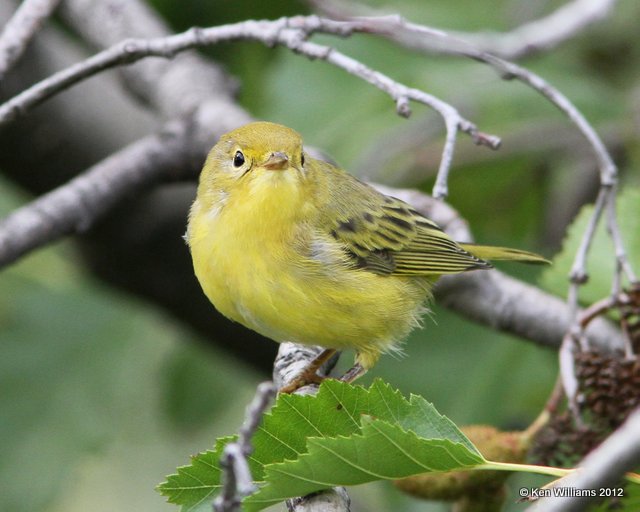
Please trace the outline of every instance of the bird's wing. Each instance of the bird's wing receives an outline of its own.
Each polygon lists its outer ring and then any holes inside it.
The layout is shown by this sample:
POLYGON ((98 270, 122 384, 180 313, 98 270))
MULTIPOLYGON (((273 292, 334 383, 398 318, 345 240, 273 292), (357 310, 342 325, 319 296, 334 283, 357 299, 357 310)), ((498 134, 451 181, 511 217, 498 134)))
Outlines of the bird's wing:
POLYGON ((384 195, 363 183, 349 180, 345 183, 341 194, 330 198, 326 216, 321 223, 328 229, 331 236, 341 243, 357 267, 382 275, 437 275, 458 273, 477 268, 491 268, 489 263, 476 257, 463 249, 435 224, 406 203, 396 198, 384 195))

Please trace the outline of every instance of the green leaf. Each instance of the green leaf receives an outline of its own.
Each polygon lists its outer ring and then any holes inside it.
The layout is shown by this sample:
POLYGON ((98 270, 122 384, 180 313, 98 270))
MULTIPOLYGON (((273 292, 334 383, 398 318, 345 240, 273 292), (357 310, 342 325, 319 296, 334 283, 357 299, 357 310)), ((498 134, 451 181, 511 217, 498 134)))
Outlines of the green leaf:
MULTIPOLYGON (((580 298, 585 303, 592 303, 606 296, 610 293, 616 260, 613 245, 604 225, 606 211, 596 233, 588 259, 589 282, 580 289, 580 298)), ((554 293, 560 295, 566 295, 568 283, 567 277, 570 271, 576 252, 589 221, 593 213, 593 206, 589 205, 582 208, 575 220, 570 227, 562 251, 554 260, 552 266, 545 270, 541 280, 542 286, 554 293)), ((625 244, 632 267, 637 270, 640 265, 640 189, 629 187, 622 191, 617 200, 617 213, 622 239, 625 244)))
MULTIPOLYGON (((253 439, 254 449, 250 464, 254 480, 260 487, 259 492, 245 500, 246 510, 259 510, 282 500, 339 485, 352 485, 383 479, 393 479, 431 471, 442 471, 472 467, 485 462, 479 452, 449 419, 439 414, 432 405, 421 397, 412 395, 409 400, 378 379, 367 389, 332 380, 324 382, 315 396, 280 395, 272 411, 264 417, 263 422, 253 439)), ((182 505, 185 512, 192 512, 215 497, 220 485, 219 461, 225 444, 234 438, 219 439, 215 449, 195 456, 191 464, 180 469, 158 488, 173 503, 182 505)))
POLYGON ((348 437, 330 438, 310 438, 308 442, 309 452, 292 461, 269 465, 265 468, 266 484, 256 493, 245 500, 246 511, 257 511, 291 497, 300 496, 339 485, 356 485, 379 480, 391 480, 434 471, 447 471, 477 466, 485 461, 476 450, 470 450, 462 444, 443 438, 422 438, 412 432, 385 421, 363 416, 361 432, 348 437))
POLYGON ((192 457, 191 464, 179 467, 176 474, 169 476, 166 481, 158 486, 159 491, 168 498, 168 502, 182 505, 182 512, 195 512, 205 505, 211 511, 211 503, 221 486, 221 471, 219 464, 224 447, 229 442, 234 441, 237 437, 230 436, 217 439, 214 450, 208 450, 192 457))

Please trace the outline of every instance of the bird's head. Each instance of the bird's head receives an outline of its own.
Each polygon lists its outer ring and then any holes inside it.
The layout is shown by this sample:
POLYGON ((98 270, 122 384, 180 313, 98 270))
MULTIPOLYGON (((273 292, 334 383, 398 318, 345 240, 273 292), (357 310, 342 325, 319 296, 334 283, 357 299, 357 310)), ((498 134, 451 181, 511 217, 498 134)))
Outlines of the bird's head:
POLYGON ((288 187, 292 189, 301 188, 306 172, 304 155, 301 136, 290 128, 270 122, 254 122, 241 127, 224 135, 212 149, 204 166, 200 185, 213 193, 221 193, 227 195, 250 193, 254 197, 263 193, 268 195, 273 187, 288 187))

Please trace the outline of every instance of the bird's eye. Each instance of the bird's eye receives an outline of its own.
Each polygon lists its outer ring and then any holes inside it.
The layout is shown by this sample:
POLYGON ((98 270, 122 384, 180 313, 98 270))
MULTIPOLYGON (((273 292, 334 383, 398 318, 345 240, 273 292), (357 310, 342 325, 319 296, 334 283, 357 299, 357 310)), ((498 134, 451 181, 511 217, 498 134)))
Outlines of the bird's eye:
POLYGON ((237 151, 234 156, 233 163, 234 167, 238 168, 242 166, 245 162, 245 158, 242 152, 241 151, 237 151))
POLYGON ((305 158, 304 153, 302 153, 301 158, 301 165, 304 166, 305 164, 305 158))

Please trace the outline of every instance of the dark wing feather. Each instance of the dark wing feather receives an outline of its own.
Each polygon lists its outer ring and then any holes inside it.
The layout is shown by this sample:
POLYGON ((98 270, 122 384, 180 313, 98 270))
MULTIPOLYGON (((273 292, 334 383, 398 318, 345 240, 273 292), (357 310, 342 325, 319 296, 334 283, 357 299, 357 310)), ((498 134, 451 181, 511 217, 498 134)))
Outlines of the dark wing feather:
POLYGON ((408 204, 398 199, 380 193, 371 187, 334 168, 328 169, 340 183, 341 193, 329 198, 326 211, 330 212, 322 221, 334 238, 344 246, 356 266, 381 275, 431 275, 452 274, 478 268, 491 268, 489 263, 474 256, 462 248, 434 223, 423 216, 408 204))

